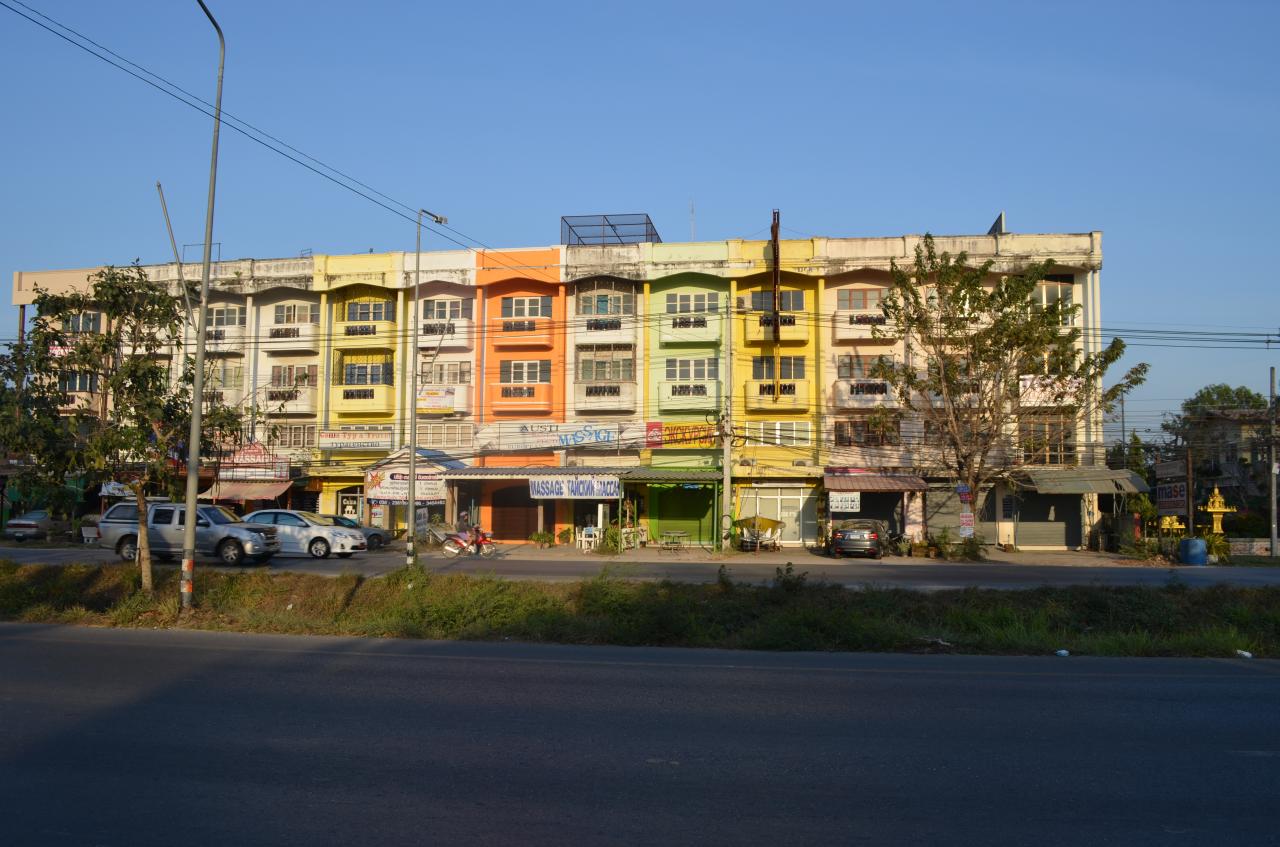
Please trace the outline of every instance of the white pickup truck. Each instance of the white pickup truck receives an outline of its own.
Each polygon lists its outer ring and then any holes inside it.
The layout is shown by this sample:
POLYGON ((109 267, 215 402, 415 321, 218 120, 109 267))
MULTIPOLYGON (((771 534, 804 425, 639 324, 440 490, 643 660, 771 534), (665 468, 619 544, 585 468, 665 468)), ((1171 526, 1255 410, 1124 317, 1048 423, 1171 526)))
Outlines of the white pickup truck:
MULTIPOLYGON (((196 555, 217 558, 223 565, 232 566, 266 562, 281 550, 275 526, 245 523, 221 506, 203 505, 197 507, 196 540, 196 555)), ((164 502, 149 504, 147 520, 149 546, 158 560, 165 561, 176 559, 182 552, 185 523, 185 504, 164 502)), ((137 524, 138 510, 134 503, 117 503, 108 509, 99 523, 99 546, 116 552, 123 560, 130 561, 136 558, 138 538, 137 524)))

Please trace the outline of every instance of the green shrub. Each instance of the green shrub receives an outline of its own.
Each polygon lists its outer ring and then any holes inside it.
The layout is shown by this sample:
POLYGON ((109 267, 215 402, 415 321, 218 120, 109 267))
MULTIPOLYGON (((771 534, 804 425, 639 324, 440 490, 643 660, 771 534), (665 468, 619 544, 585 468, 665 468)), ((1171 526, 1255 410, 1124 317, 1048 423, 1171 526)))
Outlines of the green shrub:
POLYGON ((549 532, 534 532, 529 537, 529 542, 543 546, 553 546, 555 541, 554 536, 549 532))
POLYGON ((573 543, 574 539, 574 531, 573 527, 564 527, 557 535, 558 540, 561 545, 569 545, 573 543))

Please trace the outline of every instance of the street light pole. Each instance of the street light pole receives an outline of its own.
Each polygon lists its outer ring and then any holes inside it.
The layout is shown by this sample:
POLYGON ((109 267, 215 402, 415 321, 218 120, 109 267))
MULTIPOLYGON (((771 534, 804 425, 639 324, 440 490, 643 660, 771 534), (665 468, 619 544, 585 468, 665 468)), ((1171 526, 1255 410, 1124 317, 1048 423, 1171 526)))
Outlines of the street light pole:
MULTIPOLYGON (((196 531, 196 514, 202 422, 203 377, 208 301, 211 267, 211 253, 224 65, 225 59, 225 41, 220 27, 203 0, 196 0, 216 31, 219 42, 219 57, 215 103, 215 109, 203 252, 201 290, 196 327, 196 347, 192 390, 193 394, 189 435, 182 562, 180 582, 181 605, 183 609, 191 609, 193 598, 193 583, 196 531)), ((146 515, 140 515, 139 520, 146 521, 146 515)))
POLYGON ((417 228, 413 290, 411 298, 411 385, 408 401, 410 419, 409 436, 409 472, 407 512, 408 526, 406 552, 406 566, 411 568, 417 565, 416 477, 417 433, 418 347, 420 320, 418 305, 421 255, 422 221, 424 215, 429 216, 438 226, 447 223, 447 218, 419 208, 417 215, 417 228))

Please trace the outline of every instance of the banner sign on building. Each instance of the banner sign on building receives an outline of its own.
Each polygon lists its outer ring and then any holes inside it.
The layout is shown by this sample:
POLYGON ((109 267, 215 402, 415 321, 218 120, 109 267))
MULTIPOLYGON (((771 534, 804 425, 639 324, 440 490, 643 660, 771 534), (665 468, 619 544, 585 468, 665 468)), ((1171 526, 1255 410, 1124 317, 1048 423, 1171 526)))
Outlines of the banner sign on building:
MULTIPOLYGON (((408 502, 409 473, 407 465, 394 467, 383 467, 366 472, 365 487, 366 502, 382 504, 403 504, 408 502)), ((433 470, 418 470, 416 474, 415 499, 417 503, 441 502, 445 500, 445 482, 438 472, 433 470)))
POLYGON ((832 513, 839 512, 847 512, 856 513, 861 511, 860 502, 861 492, 853 491, 830 491, 828 495, 828 511, 832 513))
POLYGON ((475 447, 480 450, 508 451, 578 449, 638 449, 644 434, 643 424, 522 422, 511 421, 478 426, 475 435, 475 447))
POLYGON ((317 433, 317 448, 332 450, 390 450, 393 442, 393 433, 389 430, 384 431, 354 430, 322 430, 317 433))
POLYGON ((1187 494, 1187 484, 1185 480, 1173 482, 1158 482, 1156 488, 1157 508, 1159 516, 1186 516, 1187 494))
POLYGON ((645 437, 645 446, 650 449, 661 448, 706 449, 718 447, 718 440, 717 426, 709 424, 669 423, 651 421, 646 424, 645 437))
POLYGON ((617 500, 621 495, 620 477, 599 475, 557 475, 555 476, 534 476, 529 478, 530 496, 535 499, 576 499, 617 500))
POLYGON ((417 411, 434 412, 452 412, 455 407, 455 400, 456 388, 452 386, 419 386, 417 394, 417 411))
POLYGON ((275 453, 258 443, 253 443, 237 451, 220 463, 217 475, 219 481, 275 481, 288 480, 290 476, 288 458, 275 453))

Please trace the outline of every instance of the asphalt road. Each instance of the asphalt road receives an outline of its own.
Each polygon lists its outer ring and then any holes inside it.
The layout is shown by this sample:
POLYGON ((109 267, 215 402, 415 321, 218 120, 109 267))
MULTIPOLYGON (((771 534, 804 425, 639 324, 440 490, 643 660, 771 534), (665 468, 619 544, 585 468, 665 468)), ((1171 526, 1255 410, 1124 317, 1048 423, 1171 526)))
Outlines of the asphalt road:
MULTIPOLYGON (((860 559, 834 560, 799 549, 790 555, 736 556, 724 561, 735 581, 755 583, 771 580, 783 559, 793 559, 796 569, 809 572, 810 578, 855 587, 870 585, 928 590, 941 590, 974 586, 1005 589, 1032 588, 1044 585, 1165 585, 1175 573, 1177 579, 1194 588, 1224 583, 1242 586, 1280 585, 1280 568, 1244 567, 1197 567, 1087 566, 999 562, 955 563, 888 558, 880 561, 860 559)), ((506 578, 549 581, 575 580, 598 575, 605 567, 613 574, 634 579, 715 582, 719 561, 628 561, 625 556, 612 559, 590 554, 574 559, 528 557, 518 548, 488 560, 472 556, 449 560, 438 553, 424 554, 423 561, 434 572, 492 574, 506 578)), ((316 560, 307 557, 277 556, 268 567, 274 571, 290 571, 330 575, 355 572, 374 577, 404 566, 403 549, 356 555, 349 559, 316 560)), ((94 548, 56 548, 8 547, 0 549, 0 557, 24 563, 68 564, 78 562, 118 562, 114 554, 94 548)), ((200 561, 198 567, 217 567, 213 561, 200 561)))
POLYGON ((10 625, 0 625, 0 776, 4 843, 16 845, 447 844, 732 845, 755 844, 1276 845, 1280 783, 1280 663, 1257 661, 797 654, 390 641, 10 625))

